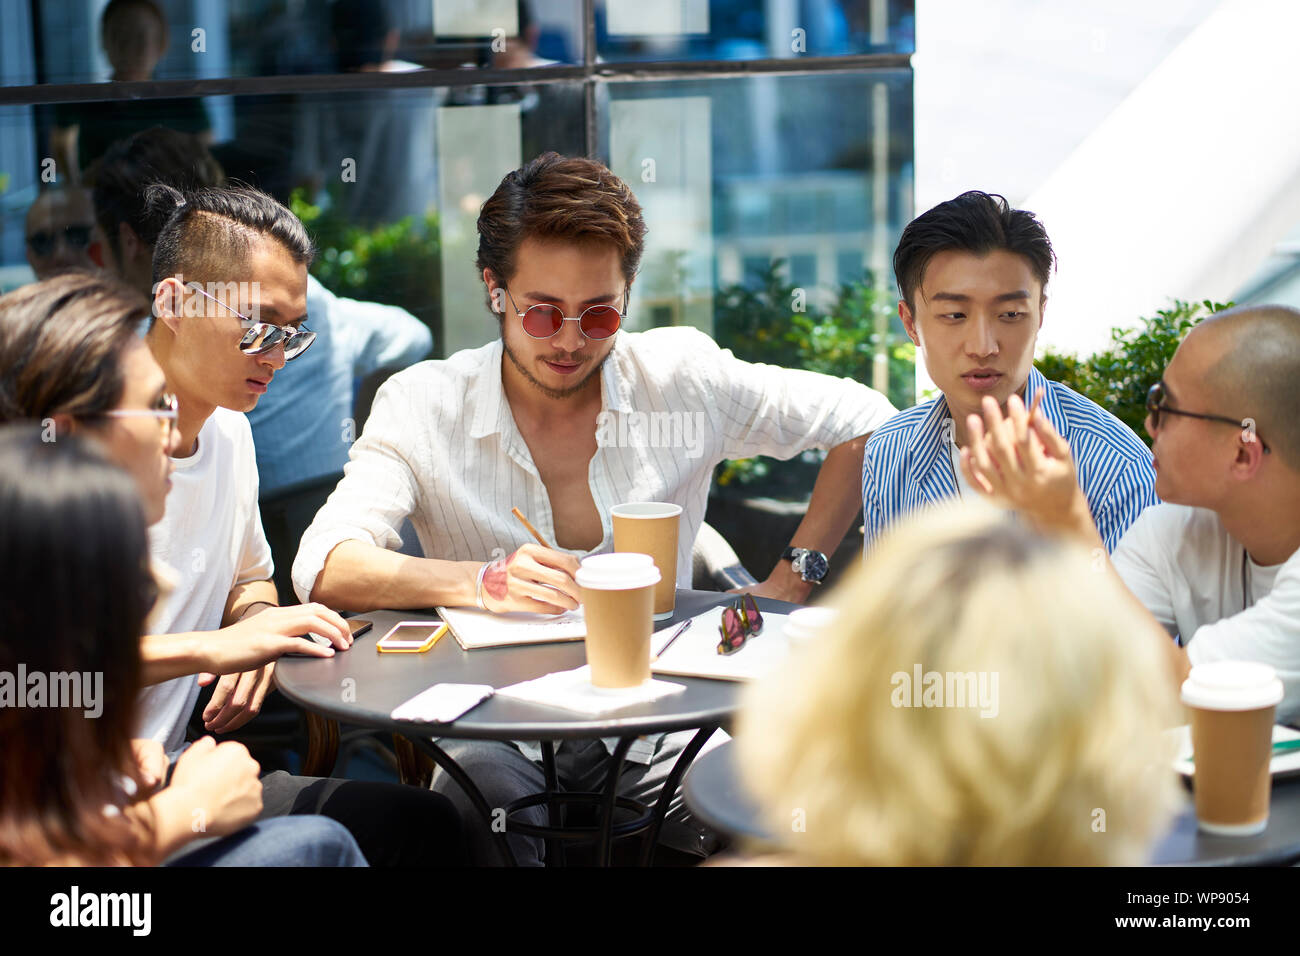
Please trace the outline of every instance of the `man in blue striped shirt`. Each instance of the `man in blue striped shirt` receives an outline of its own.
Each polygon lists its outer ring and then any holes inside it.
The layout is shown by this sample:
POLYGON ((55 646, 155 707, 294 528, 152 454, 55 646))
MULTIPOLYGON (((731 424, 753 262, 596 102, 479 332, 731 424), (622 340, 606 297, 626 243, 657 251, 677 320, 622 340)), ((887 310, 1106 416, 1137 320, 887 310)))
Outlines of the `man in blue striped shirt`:
POLYGON ((1045 287, 1055 258, 1045 229, 1030 211, 1011 209, 1003 197, 973 190, 929 210, 905 227, 893 261, 900 292, 899 315, 942 396, 903 411, 877 429, 865 447, 863 482, 865 549, 896 519, 913 510, 957 495, 974 498, 959 465, 959 449, 967 444, 967 416, 979 413, 984 396, 993 396, 1003 410, 1013 393, 1029 404, 1039 399, 1044 414, 1071 446, 1077 466, 1078 480, 1107 550, 1111 550, 1145 506, 1157 502, 1150 452, 1133 431, 1104 409, 1060 383, 1047 381, 1033 366, 1034 349, 1046 302, 1045 287))

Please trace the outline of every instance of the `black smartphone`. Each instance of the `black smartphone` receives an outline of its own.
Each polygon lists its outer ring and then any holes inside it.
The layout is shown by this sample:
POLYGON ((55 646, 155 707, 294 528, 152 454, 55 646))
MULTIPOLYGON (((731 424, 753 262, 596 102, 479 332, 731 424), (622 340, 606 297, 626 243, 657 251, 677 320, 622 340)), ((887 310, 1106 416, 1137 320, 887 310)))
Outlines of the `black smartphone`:
MULTIPOLYGON (((353 638, 363 635, 373 627, 373 621, 366 619, 355 619, 346 619, 353 638)), ((308 633, 301 636, 321 646, 332 646, 328 639, 314 633, 308 633)), ((308 657, 313 656, 295 652, 289 652, 283 656, 290 657, 308 657)))

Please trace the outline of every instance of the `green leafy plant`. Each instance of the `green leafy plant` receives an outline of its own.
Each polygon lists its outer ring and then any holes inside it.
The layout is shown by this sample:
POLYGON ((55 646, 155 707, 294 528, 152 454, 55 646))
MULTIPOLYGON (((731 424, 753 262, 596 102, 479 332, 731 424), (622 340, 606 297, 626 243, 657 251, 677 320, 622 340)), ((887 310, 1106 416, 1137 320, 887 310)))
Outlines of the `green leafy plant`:
POLYGON ((1080 358, 1048 350, 1035 364, 1041 373, 1050 380, 1062 382, 1114 414, 1150 445, 1151 439, 1144 429, 1146 394, 1151 385, 1159 380, 1183 337, 1205 317, 1230 307, 1233 303, 1219 303, 1208 299, 1198 302, 1176 300, 1153 316, 1141 318, 1137 327, 1111 329, 1111 346, 1089 357, 1080 358))
POLYGON ((317 244, 318 254, 309 271, 336 295, 404 307, 431 328, 436 344, 441 342, 441 290, 439 218, 434 212, 417 221, 413 216, 372 228, 360 228, 342 216, 327 195, 319 202, 309 202, 303 190, 295 190, 290 199, 290 209, 300 218, 317 244))
MULTIPOLYGON (((915 348, 898 326, 895 315, 896 299, 892 290, 877 288, 870 276, 840 286, 834 304, 825 310, 806 301, 806 296, 784 277, 784 260, 774 260, 750 283, 722 287, 715 300, 715 339, 743 360, 800 368, 871 384, 874 356, 881 336, 876 330, 877 318, 888 318, 891 327, 885 342, 889 365, 889 397, 896 407, 905 408, 914 403, 915 348)), ((760 458, 723 462, 715 476, 720 487, 742 484, 750 491, 780 496, 805 496, 824 455, 811 452, 788 464, 760 458)))

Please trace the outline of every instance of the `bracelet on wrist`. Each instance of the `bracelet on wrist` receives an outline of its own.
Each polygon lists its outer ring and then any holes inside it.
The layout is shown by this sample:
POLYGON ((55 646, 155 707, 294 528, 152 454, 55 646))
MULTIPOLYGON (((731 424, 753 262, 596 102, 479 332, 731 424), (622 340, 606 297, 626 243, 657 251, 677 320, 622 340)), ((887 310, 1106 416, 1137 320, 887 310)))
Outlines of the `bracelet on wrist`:
POLYGON ((475 598, 477 607, 482 610, 487 610, 486 606, 483 599, 483 585, 485 574, 489 566, 490 562, 485 562, 480 568, 477 575, 476 584, 476 594, 475 598))

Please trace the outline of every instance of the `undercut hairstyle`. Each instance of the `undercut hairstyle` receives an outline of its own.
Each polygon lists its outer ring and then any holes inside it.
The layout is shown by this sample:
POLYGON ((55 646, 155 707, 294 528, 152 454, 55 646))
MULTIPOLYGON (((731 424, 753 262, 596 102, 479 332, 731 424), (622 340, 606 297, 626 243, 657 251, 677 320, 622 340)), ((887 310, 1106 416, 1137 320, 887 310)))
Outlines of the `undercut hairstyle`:
POLYGON ((23 420, 41 421, 61 413, 77 418, 91 418, 118 407, 125 387, 121 361, 124 350, 137 339, 138 327, 151 310, 142 293, 101 274, 70 272, 19 288, 0 297, 0 422, 23 420))
POLYGON ((982 257, 994 251, 1004 250, 1020 256, 1026 260, 1040 285, 1040 291, 1045 290, 1050 272, 1056 261, 1049 238, 1043 225, 1031 212, 1012 208, 1003 196, 979 191, 968 191, 923 213, 905 227, 894 255, 894 270, 901 298, 912 309, 916 292, 921 287, 926 269, 934 255, 947 251, 960 251, 982 257))
POLYGON ((514 276, 516 251, 525 239, 611 246, 619 253, 624 281, 630 284, 639 269, 646 231, 641 208, 628 185, 602 164, 585 158, 566 158, 550 151, 506 175, 481 210, 477 225, 480 238, 476 263, 479 273, 488 268, 500 283, 506 284, 514 276))
POLYGON ((224 185, 225 177, 221 166, 195 135, 157 126, 114 143, 88 170, 86 180, 92 187, 96 220, 117 261, 122 261, 119 237, 120 225, 125 222, 145 245, 153 247, 170 212, 165 206, 150 210, 144 198, 144 188, 154 183, 163 183, 183 192, 224 185))
POLYGON ((105 807, 123 808, 129 800, 120 781, 131 780, 140 794, 146 792, 131 750, 142 678, 139 643, 158 591, 151 569, 145 517, 134 480, 73 435, 45 442, 39 425, 0 426, 0 611, 0 672, 46 675, 48 706, 0 706, 0 740, 4 741, 4 772, 0 776, 0 865, 156 863, 150 824, 138 832, 122 814, 106 814, 105 807), (97 675, 101 686, 86 691, 83 675, 97 675))
POLYGON ((1282 305, 1239 306, 1208 317, 1200 325, 1230 334, 1231 344, 1208 373, 1207 383, 1224 415, 1253 419, 1258 437, 1295 472, 1300 471, 1300 310, 1282 305))
POLYGON ((274 240, 299 264, 310 265, 315 253, 314 245, 301 221, 286 207, 264 192, 245 185, 202 188, 186 192, 164 183, 155 183, 145 189, 146 217, 165 216, 154 247, 152 281, 154 286, 166 278, 179 275, 187 282, 227 278, 231 269, 244 267, 257 244, 266 239, 274 240))

